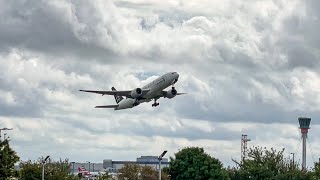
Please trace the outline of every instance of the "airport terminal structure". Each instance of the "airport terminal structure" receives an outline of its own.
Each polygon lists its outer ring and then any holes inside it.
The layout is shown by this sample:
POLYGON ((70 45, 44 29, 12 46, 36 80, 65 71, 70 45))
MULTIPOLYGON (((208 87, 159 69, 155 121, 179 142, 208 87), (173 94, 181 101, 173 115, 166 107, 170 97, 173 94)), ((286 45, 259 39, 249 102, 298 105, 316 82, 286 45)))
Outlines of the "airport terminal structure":
MULTIPOLYGON (((87 171, 92 172, 102 172, 117 173, 119 169, 120 169, 126 164, 135 164, 143 166, 150 166, 156 169, 157 171, 159 168, 159 161, 157 156, 141 156, 136 159, 136 161, 114 161, 110 159, 106 159, 101 163, 83 162, 71 162, 71 168, 72 173, 76 174, 80 171, 77 170, 82 167, 84 167, 87 171)), ((161 170, 163 167, 167 167, 169 166, 169 162, 167 158, 163 158, 161 162, 161 170)))

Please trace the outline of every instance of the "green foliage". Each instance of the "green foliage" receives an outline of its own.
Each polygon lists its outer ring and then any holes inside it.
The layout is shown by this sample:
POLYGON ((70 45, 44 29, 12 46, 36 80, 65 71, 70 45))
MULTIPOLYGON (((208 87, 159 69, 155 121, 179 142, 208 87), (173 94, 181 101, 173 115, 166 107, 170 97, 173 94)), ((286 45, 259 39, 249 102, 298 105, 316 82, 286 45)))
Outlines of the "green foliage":
POLYGON ((317 178, 315 179, 320 179, 320 162, 316 162, 315 165, 314 170, 313 168, 314 172, 314 176, 317 178))
MULTIPOLYGON (((67 159, 63 160, 56 161, 52 161, 50 158, 47 163, 45 165, 45 179, 48 180, 54 180, 58 179, 73 180, 80 179, 76 176, 70 175, 70 164, 67 159)), ((31 160, 23 162, 20 163, 20 169, 21 167, 20 174, 20 179, 24 180, 35 179, 41 179, 42 169, 42 163, 44 158, 43 157, 38 160, 39 161, 33 162, 31 160)))
POLYGON ((121 180, 127 179, 134 180, 139 180, 139 176, 140 168, 142 168, 138 165, 134 164, 125 164, 123 168, 119 169, 118 174, 119 172, 118 179, 121 180))
POLYGON ((0 179, 7 179, 16 175, 17 174, 14 169, 14 164, 19 161, 19 158, 14 150, 10 147, 8 138, 3 141, 0 140, 0 179))
POLYGON ((21 170, 20 171, 20 177, 22 180, 35 179, 41 179, 41 163, 36 162, 32 162, 30 159, 29 161, 21 162, 20 165, 21 170))
POLYGON ((141 174, 140 179, 143 180, 157 180, 158 178, 158 171, 157 171, 153 168, 149 166, 142 166, 141 169, 141 174))
POLYGON ((187 147, 175 154, 175 158, 170 157, 170 165, 169 172, 170 170, 171 179, 178 179, 176 180, 185 179, 201 180, 216 179, 222 180, 225 179, 229 179, 228 175, 226 171, 223 167, 221 162, 219 160, 212 157, 204 152, 203 148, 195 147, 187 147))
MULTIPOLYGON (((125 165, 123 168, 119 169, 118 174, 119 172, 118 179, 121 180, 127 180, 125 179, 134 180, 158 180, 158 171, 153 168, 154 167, 146 166, 142 166, 135 164, 125 164, 125 165)), ((168 174, 162 171, 161 178, 163 180, 169 180, 168 174)))
POLYGON ((312 179, 313 177, 312 172, 302 171, 298 168, 298 164, 286 159, 283 154, 285 150, 277 151, 272 148, 269 150, 265 148, 258 147, 254 147, 249 149, 248 154, 248 158, 241 162, 233 161, 240 167, 236 168, 228 168, 229 175, 231 179, 235 180, 252 179, 268 179, 283 180, 290 179, 294 180, 312 179))
POLYGON ((112 180, 112 176, 110 174, 106 173, 101 175, 98 177, 98 180, 112 180))
MULTIPOLYGON (((170 173, 170 168, 168 167, 163 167, 162 170, 163 173, 167 175, 171 174, 170 173)), ((169 178, 168 177, 168 179, 169 179, 169 178)))

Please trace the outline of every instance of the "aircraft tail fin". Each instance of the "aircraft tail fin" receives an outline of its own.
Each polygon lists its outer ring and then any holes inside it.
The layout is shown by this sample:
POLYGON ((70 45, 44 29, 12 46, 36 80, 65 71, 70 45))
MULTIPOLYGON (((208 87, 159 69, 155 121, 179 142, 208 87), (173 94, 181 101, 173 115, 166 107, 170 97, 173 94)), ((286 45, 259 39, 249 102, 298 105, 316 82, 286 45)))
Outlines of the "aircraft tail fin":
MULTIPOLYGON (((119 104, 120 101, 124 99, 123 98, 122 96, 114 95, 116 103, 119 104)), ((118 91, 113 87, 110 89, 113 91, 118 91)))
POLYGON ((78 172, 82 174, 83 175, 91 175, 89 171, 87 171, 83 165, 83 164, 79 167, 78 168, 78 172))

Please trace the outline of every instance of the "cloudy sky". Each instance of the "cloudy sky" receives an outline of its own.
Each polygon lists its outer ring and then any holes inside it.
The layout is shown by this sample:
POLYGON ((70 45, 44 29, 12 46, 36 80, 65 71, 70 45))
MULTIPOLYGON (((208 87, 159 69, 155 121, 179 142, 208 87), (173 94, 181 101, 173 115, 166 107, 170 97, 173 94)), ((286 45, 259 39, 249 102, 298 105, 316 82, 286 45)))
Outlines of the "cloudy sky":
POLYGON ((179 0, 162 1, 158 0, 90 0, 69 1, 55 0, 48 1, 30 0, 20 0, 10 1, 0 0, 0 127, 14 128, 12 132, 7 132, 13 146, 22 160, 35 159, 48 154, 55 158, 66 157, 73 161, 82 161, 100 162, 104 159, 123 160, 133 160, 140 155, 159 155, 164 149, 168 150, 167 158, 185 146, 202 146, 209 154, 219 159, 226 165, 233 165, 231 158, 240 159, 240 144, 241 134, 247 134, 251 140, 248 145, 273 147, 279 150, 286 147, 285 154, 296 153, 297 159, 301 159, 301 144, 297 118, 301 116, 312 117, 308 143, 308 165, 319 158, 320 150, 320 126, 317 116, 320 112, 320 37, 318 31, 320 24, 319 17, 320 1, 316 0, 179 0), (132 109, 120 111, 92 108, 97 105, 115 104, 113 97, 79 92, 79 89, 109 90, 113 86, 120 90, 134 89, 169 71, 177 71, 181 76, 176 86, 177 90, 189 94, 171 99, 160 99, 158 108, 152 108, 150 103, 141 105, 132 109))

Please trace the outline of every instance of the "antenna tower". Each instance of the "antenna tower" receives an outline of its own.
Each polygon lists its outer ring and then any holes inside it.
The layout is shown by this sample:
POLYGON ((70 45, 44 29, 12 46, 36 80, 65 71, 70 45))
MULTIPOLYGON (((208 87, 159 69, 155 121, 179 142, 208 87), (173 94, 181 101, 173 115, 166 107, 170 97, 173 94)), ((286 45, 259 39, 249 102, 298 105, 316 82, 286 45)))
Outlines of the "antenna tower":
POLYGON ((252 140, 250 139, 249 138, 248 140, 247 135, 242 134, 241 143, 241 159, 242 161, 246 158, 247 154, 247 142, 252 140))

